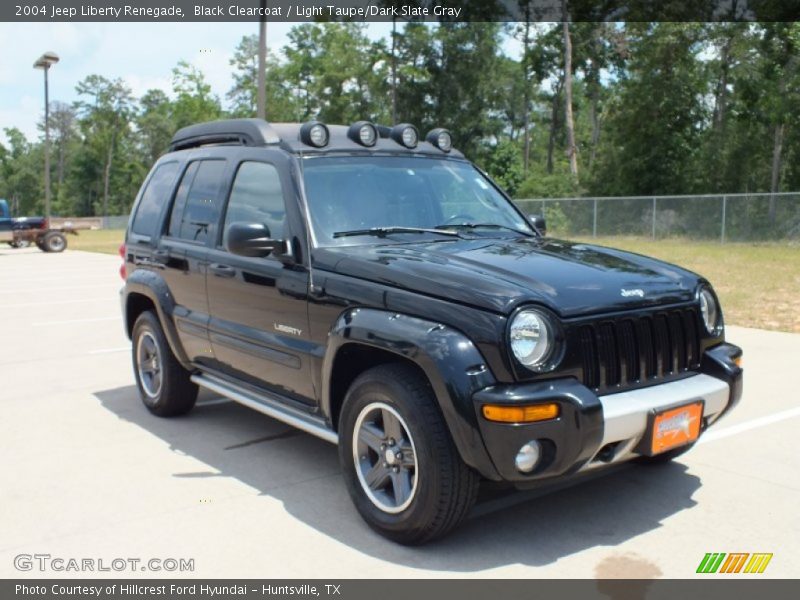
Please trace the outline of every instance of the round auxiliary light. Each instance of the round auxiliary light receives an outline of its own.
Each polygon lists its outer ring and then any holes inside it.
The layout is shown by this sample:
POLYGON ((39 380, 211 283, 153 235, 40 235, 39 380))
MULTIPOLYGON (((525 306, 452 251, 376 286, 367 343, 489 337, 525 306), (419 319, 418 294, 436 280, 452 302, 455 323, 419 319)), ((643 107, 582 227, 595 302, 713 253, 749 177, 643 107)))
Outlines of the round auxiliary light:
POLYGON ((452 138, 450 133, 448 130, 441 128, 430 130, 426 137, 426 141, 427 141, 439 149, 444 152, 449 152, 452 148, 452 138))
POLYGON ((521 447, 515 458, 515 465, 518 471, 525 473, 529 473, 534 470, 541 457, 541 445, 537 440, 532 440, 521 447))
POLYGON ((348 137, 354 141, 364 146, 371 147, 376 144, 378 137, 378 132, 376 127, 371 123, 367 121, 360 121, 350 126, 348 133, 348 137))
POLYGON ((699 298, 701 313, 705 328, 709 333, 714 334, 718 331, 720 320, 720 312, 719 307, 713 293, 706 287, 700 288, 699 298))
POLYGON ((391 129, 390 136, 394 141, 408 148, 414 148, 418 145, 419 137, 416 127, 410 124, 399 124, 391 129))
POLYGON ((329 132, 327 127, 322 123, 314 121, 314 122, 305 123, 301 128, 300 133, 301 141, 306 144, 317 147, 323 147, 327 145, 329 140, 329 132))
POLYGON ((542 312, 534 309, 520 311, 513 319, 509 331, 511 349, 515 357, 522 365, 536 372, 543 372, 552 368, 552 359, 554 355, 556 344, 556 331, 551 319, 542 312))

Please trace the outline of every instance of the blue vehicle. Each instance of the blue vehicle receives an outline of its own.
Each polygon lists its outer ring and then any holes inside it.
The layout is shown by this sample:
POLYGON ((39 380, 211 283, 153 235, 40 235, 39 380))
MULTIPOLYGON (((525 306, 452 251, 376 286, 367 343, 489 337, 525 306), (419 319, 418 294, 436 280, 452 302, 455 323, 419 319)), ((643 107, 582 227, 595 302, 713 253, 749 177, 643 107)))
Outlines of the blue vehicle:
POLYGON ((70 230, 65 228, 57 229, 51 229, 46 217, 29 217, 13 218, 10 213, 8 201, 0 198, 0 243, 7 243, 14 248, 26 247, 33 243, 41 250, 45 252, 63 252, 67 246, 66 233, 74 233, 70 230))

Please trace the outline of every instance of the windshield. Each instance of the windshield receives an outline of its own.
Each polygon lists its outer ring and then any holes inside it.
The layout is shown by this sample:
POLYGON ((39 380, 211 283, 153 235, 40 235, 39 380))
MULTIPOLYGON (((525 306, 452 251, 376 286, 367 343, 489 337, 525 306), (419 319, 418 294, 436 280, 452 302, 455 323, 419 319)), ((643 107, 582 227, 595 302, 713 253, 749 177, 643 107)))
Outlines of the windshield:
POLYGON ((449 239, 454 238, 429 231, 437 228, 463 232, 468 236, 533 234, 531 227, 503 195, 494 188, 478 170, 469 163, 443 159, 389 156, 350 156, 346 157, 315 157, 305 159, 303 165, 306 195, 317 244, 322 246, 361 243, 375 243, 377 237, 449 239))

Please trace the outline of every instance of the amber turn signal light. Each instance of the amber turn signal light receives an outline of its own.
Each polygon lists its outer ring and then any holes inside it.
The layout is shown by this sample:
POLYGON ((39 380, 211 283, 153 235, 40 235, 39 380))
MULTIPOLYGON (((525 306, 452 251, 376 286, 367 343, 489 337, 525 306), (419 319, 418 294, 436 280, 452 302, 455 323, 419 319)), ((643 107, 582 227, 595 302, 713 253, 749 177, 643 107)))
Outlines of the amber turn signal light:
POLYGON ((497 422, 510 423, 528 423, 549 420, 558 417, 560 412, 559 405, 555 403, 549 403, 527 406, 491 405, 483 405, 482 410, 483 416, 488 420, 497 422))
POLYGON ((734 357, 733 361, 736 366, 741 368, 742 364, 742 356, 740 356, 735 358, 734 357))

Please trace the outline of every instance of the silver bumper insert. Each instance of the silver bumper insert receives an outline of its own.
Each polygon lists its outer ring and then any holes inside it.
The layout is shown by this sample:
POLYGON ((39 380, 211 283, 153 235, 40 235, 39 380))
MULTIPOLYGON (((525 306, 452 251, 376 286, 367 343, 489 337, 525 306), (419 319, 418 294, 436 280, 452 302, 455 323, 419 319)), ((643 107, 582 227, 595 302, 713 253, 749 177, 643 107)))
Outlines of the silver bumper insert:
POLYGON ((599 397, 602 405, 604 421, 604 434, 600 445, 601 449, 610 444, 617 443, 612 456, 605 455, 606 460, 594 460, 588 462, 584 469, 620 462, 634 457, 633 449, 646 433, 649 412, 684 402, 703 399, 704 403, 704 419, 715 420, 728 404, 730 396, 730 389, 727 383, 719 379, 703 374, 698 374, 689 378, 636 390, 599 397))

